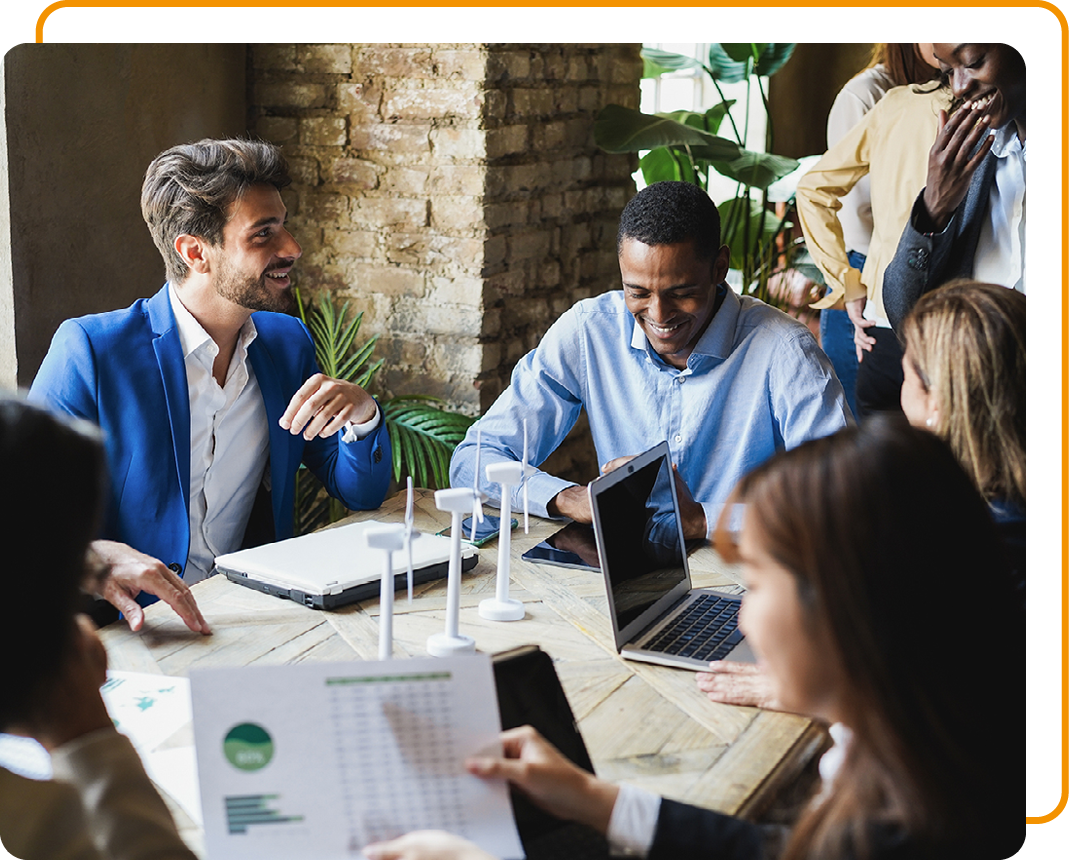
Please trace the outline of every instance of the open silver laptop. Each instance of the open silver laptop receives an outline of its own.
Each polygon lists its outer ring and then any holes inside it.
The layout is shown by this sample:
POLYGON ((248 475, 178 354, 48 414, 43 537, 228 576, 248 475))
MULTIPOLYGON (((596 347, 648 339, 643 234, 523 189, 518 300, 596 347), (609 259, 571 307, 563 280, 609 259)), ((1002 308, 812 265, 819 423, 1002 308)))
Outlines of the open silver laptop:
POLYGON ((753 662, 756 658, 736 625, 742 597, 725 592, 692 588, 668 444, 663 442, 619 468, 590 483, 589 489, 595 534, 617 649, 624 658, 695 670, 704 669, 710 660, 723 659, 753 662))

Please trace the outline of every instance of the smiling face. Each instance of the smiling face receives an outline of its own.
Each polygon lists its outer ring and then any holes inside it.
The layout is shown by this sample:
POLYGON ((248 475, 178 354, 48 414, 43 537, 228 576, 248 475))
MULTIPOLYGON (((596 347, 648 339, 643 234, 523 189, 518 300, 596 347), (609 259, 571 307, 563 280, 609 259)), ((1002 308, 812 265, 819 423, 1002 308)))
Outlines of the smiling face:
POLYGON ((1025 113, 1025 64, 1020 54, 1008 45, 996 43, 934 43, 934 55, 941 71, 947 73, 954 96, 972 105, 973 110, 984 110, 990 118, 992 128, 1000 128, 1011 122, 1017 122, 1019 128, 1023 129, 1025 113))
POLYGON ((619 262, 626 305, 657 354, 674 367, 684 368, 691 352, 712 318, 716 299, 716 289, 726 275, 728 264, 728 250, 725 245, 712 259, 700 259, 691 241, 661 245, 649 245, 629 237, 621 243, 619 262))
POLYGON ((757 655, 771 683, 774 697, 783 709, 837 722, 841 716, 841 701, 845 686, 838 656, 826 632, 805 609, 799 596, 798 578, 774 559, 766 549, 752 509, 748 508, 744 516, 738 550, 747 590, 740 610, 739 625, 757 655))
POLYGON ((213 286, 220 296, 240 306, 254 311, 261 310, 288 312, 294 308, 295 302, 288 273, 301 253, 300 246, 285 227, 286 208, 277 189, 270 185, 262 184, 252 186, 231 205, 229 217, 223 229, 223 240, 220 246, 212 246, 209 253, 213 264, 213 286))

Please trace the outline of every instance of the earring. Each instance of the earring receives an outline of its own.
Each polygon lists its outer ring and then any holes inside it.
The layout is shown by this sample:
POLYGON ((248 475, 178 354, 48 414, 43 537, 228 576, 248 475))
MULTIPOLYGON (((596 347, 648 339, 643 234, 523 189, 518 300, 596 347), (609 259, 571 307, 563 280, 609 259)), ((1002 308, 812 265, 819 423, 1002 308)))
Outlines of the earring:
POLYGON ((934 424, 934 418, 932 417, 928 417, 925 423, 928 428, 931 428, 934 424))

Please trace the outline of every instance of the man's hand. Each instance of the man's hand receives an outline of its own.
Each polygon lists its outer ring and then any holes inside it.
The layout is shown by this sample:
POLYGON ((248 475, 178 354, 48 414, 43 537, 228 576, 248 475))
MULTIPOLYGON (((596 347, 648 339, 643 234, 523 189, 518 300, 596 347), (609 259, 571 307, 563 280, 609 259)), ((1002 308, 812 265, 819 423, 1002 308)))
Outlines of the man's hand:
POLYGON ((871 351, 876 343, 875 339, 867 333, 867 329, 875 325, 875 321, 864 318, 863 314, 867 304, 867 297, 863 296, 857 299, 846 302, 845 308, 854 328, 854 340, 858 362, 863 360, 862 351, 871 351))
POLYGON ((472 843, 460 837, 441 831, 425 831, 412 832, 401 837, 387 842, 373 844, 365 847, 363 853, 370 860, 495 860, 492 856, 472 843))
POLYGON ((939 132, 929 154, 926 186, 921 196, 934 232, 941 232, 966 196, 973 174, 991 148, 993 136, 989 134, 989 118, 987 114, 973 109, 967 102, 948 119, 946 111, 940 111, 939 132), (969 156, 982 139, 982 144, 973 156, 969 156))
POLYGON ((583 524, 592 524, 592 516, 587 485, 577 485, 566 488, 558 493, 547 505, 547 511, 551 517, 566 517, 583 524))
POLYGON ((673 474, 683 530, 685 540, 704 539, 708 537, 708 526, 704 509, 701 505, 694 500, 689 488, 681 477, 675 464, 673 462, 673 474))
POLYGON ((714 661, 709 664, 709 671, 696 673, 696 682, 699 689, 705 693, 711 701, 735 705, 754 706, 766 709, 780 710, 773 694, 771 682, 761 667, 754 664, 729 661, 714 661))
POLYGON ((58 676, 44 689, 34 705, 33 713, 28 722, 14 727, 15 733, 34 738, 50 751, 66 743, 96 730, 114 727, 102 700, 100 688, 106 681, 107 658, 103 645, 97 636, 92 622, 84 614, 75 618, 76 627, 71 647, 58 676))
POLYGON ((156 596, 174 609, 189 629, 205 634, 211 634, 210 627, 202 615, 188 586, 171 570, 161 562, 120 542, 97 540, 90 545, 110 572, 93 590, 125 615, 131 629, 135 631, 141 629, 144 619, 143 609, 135 602, 136 596, 143 591, 156 596))
POLYGON ((557 817, 587 824, 602 833, 606 833, 614 804, 619 792, 618 786, 601 780, 577 767, 529 725, 501 733, 505 757, 473 757, 465 763, 468 772, 483 778, 503 778, 514 784, 539 806, 557 817))
POLYGON ((359 386, 353 383, 328 377, 320 373, 309 378, 293 396, 286 410, 279 420, 279 425, 293 435, 302 434, 307 441, 319 436, 325 438, 332 436, 349 422, 361 424, 371 420, 376 414, 377 406, 373 398, 359 386))

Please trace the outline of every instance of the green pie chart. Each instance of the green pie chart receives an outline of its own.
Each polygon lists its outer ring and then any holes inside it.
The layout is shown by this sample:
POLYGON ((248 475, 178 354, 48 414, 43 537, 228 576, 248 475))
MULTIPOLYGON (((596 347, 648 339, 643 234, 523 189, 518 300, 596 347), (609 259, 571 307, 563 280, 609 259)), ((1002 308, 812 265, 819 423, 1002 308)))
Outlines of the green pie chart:
POLYGON ((273 739, 262 726, 254 723, 241 723, 232 727, 225 737, 223 743, 223 752, 228 761, 238 769, 246 771, 256 771, 262 769, 271 761, 274 751, 273 739))

